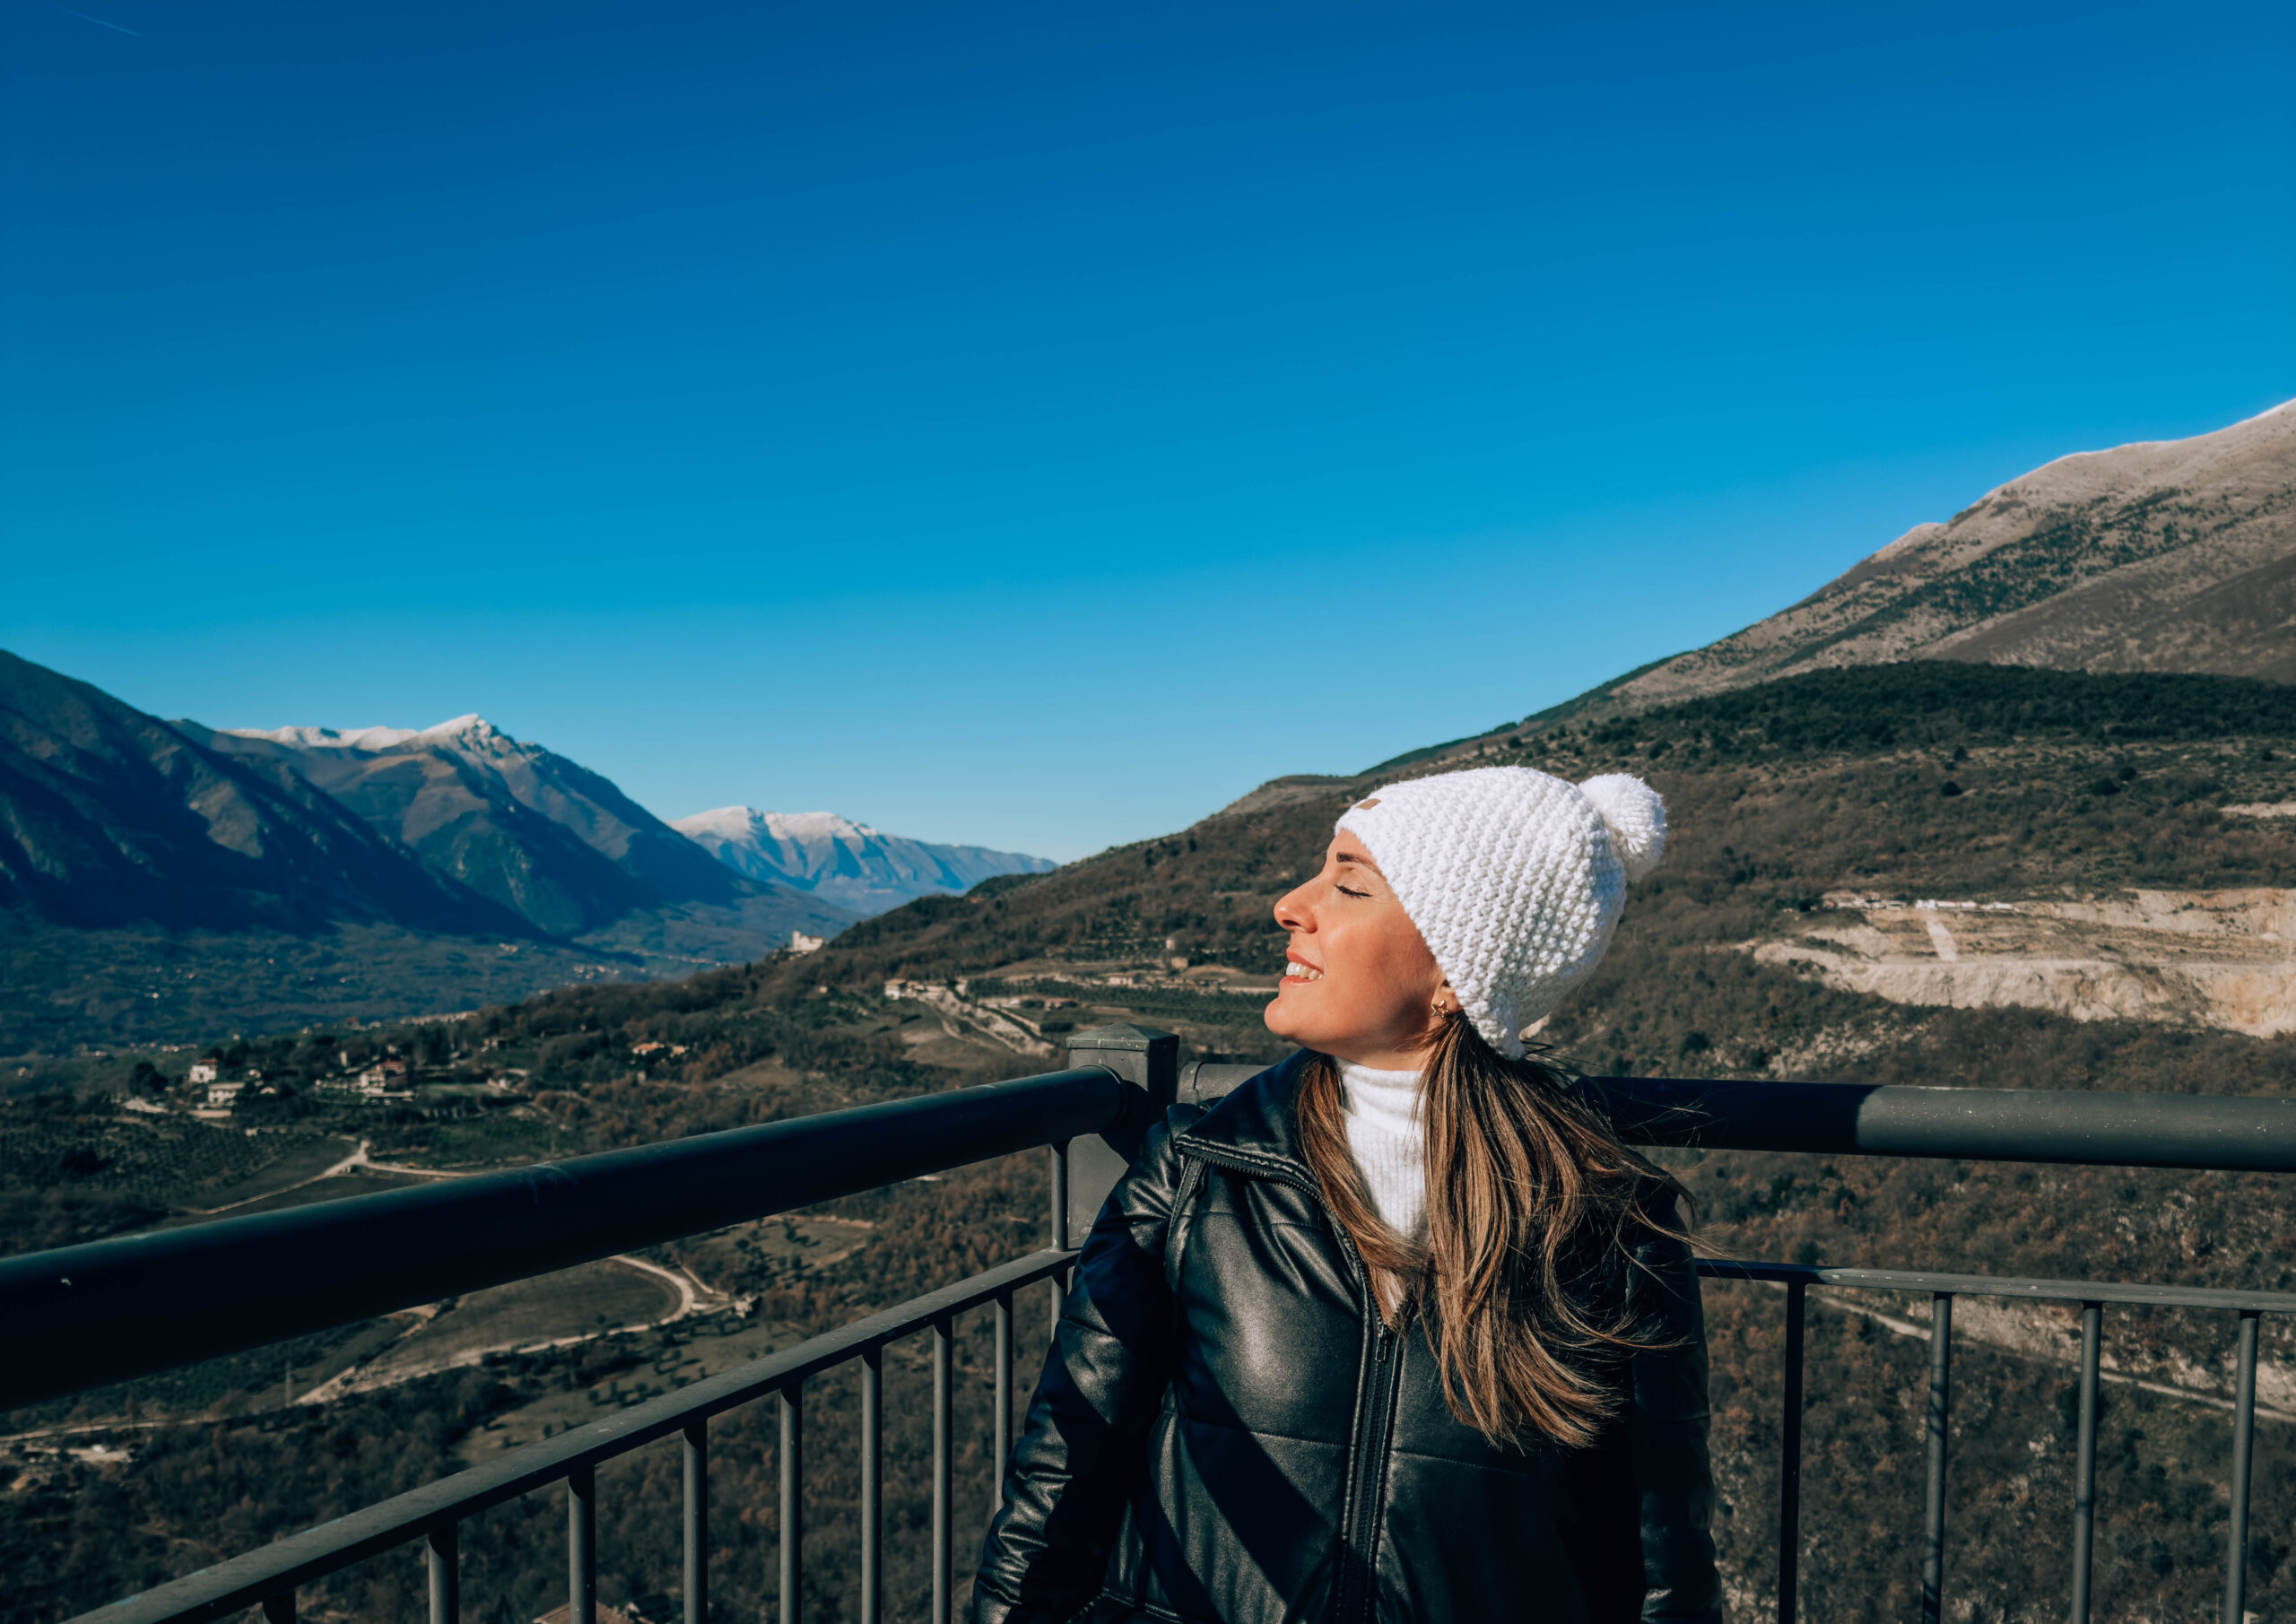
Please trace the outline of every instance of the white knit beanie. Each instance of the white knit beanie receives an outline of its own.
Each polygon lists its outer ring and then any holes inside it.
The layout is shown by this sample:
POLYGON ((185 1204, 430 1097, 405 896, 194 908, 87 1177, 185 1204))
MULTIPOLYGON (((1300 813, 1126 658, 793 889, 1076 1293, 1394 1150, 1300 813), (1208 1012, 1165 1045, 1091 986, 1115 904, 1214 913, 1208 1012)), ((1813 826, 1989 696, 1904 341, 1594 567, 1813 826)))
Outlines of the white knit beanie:
POLYGON ((1442 969, 1463 1010, 1482 1037, 1511 1059, 1523 1054, 1520 1029, 1548 1015, 1599 964, 1621 914, 1626 886, 1657 864, 1666 840, 1664 804, 1648 785, 1627 774, 1603 775, 1578 785, 1524 767, 1492 767, 1453 772, 1393 785, 1352 804, 1335 825, 1361 839, 1442 969))

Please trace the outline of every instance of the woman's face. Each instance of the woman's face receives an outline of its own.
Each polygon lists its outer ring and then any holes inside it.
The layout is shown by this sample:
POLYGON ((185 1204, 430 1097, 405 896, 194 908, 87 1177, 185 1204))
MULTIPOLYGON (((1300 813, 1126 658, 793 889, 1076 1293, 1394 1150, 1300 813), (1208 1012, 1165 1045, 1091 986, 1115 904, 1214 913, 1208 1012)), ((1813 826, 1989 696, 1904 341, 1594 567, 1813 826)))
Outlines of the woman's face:
POLYGON ((1269 1030, 1304 1046, 1379 1070, 1416 1070, 1437 1026, 1432 1006, 1439 993, 1447 1007, 1455 1003, 1436 960, 1361 843, 1343 831, 1329 845, 1321 872, 1276 902, 1274 918, 1291 934, 1285 977, 1264 1017, 1269 1030))

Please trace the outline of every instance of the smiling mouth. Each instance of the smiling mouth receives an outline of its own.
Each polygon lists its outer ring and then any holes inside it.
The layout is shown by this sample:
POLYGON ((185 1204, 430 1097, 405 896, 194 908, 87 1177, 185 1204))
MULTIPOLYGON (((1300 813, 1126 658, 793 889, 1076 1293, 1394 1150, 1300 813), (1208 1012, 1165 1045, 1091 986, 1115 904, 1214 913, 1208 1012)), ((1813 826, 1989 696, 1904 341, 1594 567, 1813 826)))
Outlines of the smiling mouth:
POLYGON ((1321 970, 1296 960, 1287 961, 1283 977, 1284 981, 1318 981, 1324 977, 1321 970))

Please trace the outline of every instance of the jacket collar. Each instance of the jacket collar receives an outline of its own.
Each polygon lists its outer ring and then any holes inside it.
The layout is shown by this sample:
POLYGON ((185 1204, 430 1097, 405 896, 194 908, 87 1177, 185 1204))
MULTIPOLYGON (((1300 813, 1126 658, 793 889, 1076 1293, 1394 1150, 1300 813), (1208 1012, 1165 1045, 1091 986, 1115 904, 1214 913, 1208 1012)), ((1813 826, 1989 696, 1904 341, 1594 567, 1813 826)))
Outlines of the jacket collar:
POLYGON ((1247 1172, 1285 1178, 1314 1188, 1317 1181, 1307 1162, 1299 1135, 1295 1102, 1301 1073, 1312 1055, 1303 1049, 1238 1086, 1174 1139, 1176 1151, 1247 1172))

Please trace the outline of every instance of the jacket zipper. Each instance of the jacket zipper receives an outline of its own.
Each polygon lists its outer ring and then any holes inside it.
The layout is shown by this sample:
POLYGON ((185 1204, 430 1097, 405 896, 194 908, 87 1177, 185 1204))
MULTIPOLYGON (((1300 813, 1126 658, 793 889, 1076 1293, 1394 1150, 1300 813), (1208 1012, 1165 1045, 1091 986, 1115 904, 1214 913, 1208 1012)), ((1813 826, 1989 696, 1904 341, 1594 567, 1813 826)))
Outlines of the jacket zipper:
POLYGON ((1355 1454, 1360 1463, 1352 1499, 1342 1533, 1343 1548, 1350 1553, 1350 1579, 1357 1590, 1352 1608, 1344 1592, 1338 1616, 1370 1622, 1376 1613, 1376 1530, 1401 1364, 1398 1335, 1387 1328, 1373 1305, 1370 1304, 1373 1364, 1365 1385, 1366 1401, 1356 1437, 1355 1454))
MULTIPOLYGON (((1359 1303, 1370 1331, 1371 1368, 1360 1377, 1363 1401, 1356 1429, 1351 1462, 1352 1489, 1344 1510, 1339 1542, 1344 1562, 1335 1614, 1340 1620, 1372 1620, 1376 1611, 1376 1571, 1373 1539, 1400 1376, 1399 1338, 1379 1313, 1367 1269, 1344 1229, 1334 1220, 1332 1228, 1352 1274, 1359 1303)), ((1321 1195, 1311 1179, 1248 1159, 1227 1157, 1207 1148, 1187 1146, 1181 1152, 1196 1159, 1299 1188, 1321 1203, 1321 1195)))

